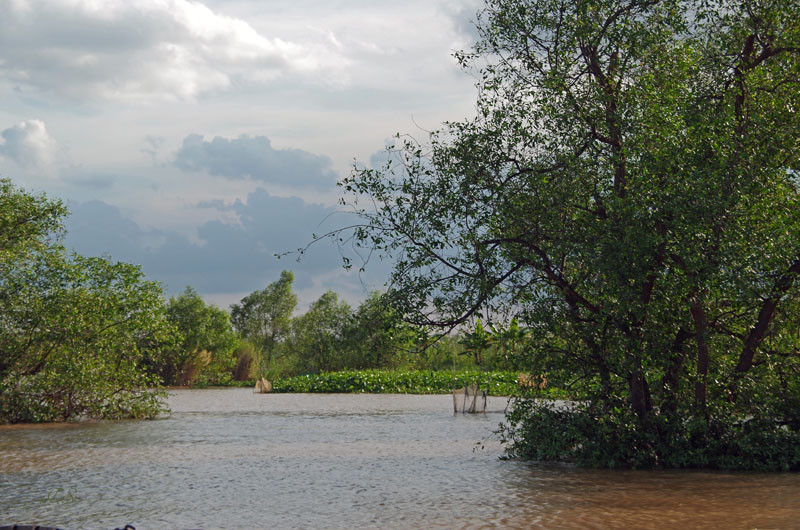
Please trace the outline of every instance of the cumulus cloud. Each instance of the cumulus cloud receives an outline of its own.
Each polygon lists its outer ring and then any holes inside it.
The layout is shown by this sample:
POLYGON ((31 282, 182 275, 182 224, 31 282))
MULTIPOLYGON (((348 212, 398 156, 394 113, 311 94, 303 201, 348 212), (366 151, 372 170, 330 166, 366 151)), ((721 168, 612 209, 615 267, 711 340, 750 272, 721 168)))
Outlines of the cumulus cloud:
POLYGON ((159 100, 191 100, 203 93, 222 90, 238 84, 263 83, 290 72, 306 73, 341 67, 346 63, 334 46, 306 45, 262 35, 244 20, 221 15, 196 1, 182 0, 0 0, 0 47, 4 50, 0 65, 0 76, 22 88, 57 93, 72 99, 87 100, 94 98, 140 101, 159 100))
POLYGON ((24 167, 44 167, 52 165, 56 161, 59 151, 59 147, 56 141, 49 134, 43 121, 35 119, 24 121, 0 132, 4 143, 0 144, 0 155, 10 159, 24 167))
POLYGON ((309 187, 321 190, 329 189, 336 184, 337 176, 332 167, 332 161, 326 156, 318 155, 298 149, 274 149, 269 139, 263 136, 252 136, 243 135, 233 139, 215 137, 210 141, 205 141, 202 135, 193 134, 186 137, 175 156, 174 165, 185 171, 206 171, 213 176, 221 176, 232 179, 242 179, 248 177, 255 180, 291 187, 309 187))

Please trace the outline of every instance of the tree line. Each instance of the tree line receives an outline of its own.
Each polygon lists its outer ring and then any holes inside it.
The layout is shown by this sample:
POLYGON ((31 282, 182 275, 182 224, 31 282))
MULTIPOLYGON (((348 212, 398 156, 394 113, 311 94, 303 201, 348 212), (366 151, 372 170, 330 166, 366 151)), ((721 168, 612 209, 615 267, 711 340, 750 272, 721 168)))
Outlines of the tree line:
POLYGON ((372 293, 355 309, 330 290, 313 302, 305 313, 296 316, 297 297, 293 290, 294 273, 285 270, 276 281, 250 294, 226 310, 210 305, 191 287, 167 300, 159 283, 148 281, 139 266, 114 261, 108 257, 87 257, 68 250, 61 243, 67 211, 62 201, 26 192, 7 179, 0 179, 0 423, 55 421, 90 417, 103 418, 152 417, 164 410, 160 385, 226 385, 262 377, 272 378, 349 369, 441 369, 474 367, 507 368, 511 361, 490 346, 479 324, 474 332, 435 339, 421 327, 407 323, 382 293, 372 293), (481 340, 469 339, 476 332, 481 340))
POLYGON ((148 358, 148 369, 168 385, 222 385, 264 377, 268 379, 349 370, 393 369, 398 370, 441 370, 478 368, 488 370, 510 370, 524 365, 522 359, 527 333, 513 320, 507 329, 495 326, 484 328, 479 318, 473 327, 447 336, 430 336, 424 328, 405 322, 385 294, 373 292, 357 307, 352 307, 332 291, 328 291, 310 305, 305 313, 294 316, 298 300, 292 289, 294 279, 292 271, 283 271, 279 279, 262 290, 253 292, 231 306, 229 312, 205 303, 198 293, 190 287, 166 302, 166 319, 179 331, 180 341, 173 347, 148 358))

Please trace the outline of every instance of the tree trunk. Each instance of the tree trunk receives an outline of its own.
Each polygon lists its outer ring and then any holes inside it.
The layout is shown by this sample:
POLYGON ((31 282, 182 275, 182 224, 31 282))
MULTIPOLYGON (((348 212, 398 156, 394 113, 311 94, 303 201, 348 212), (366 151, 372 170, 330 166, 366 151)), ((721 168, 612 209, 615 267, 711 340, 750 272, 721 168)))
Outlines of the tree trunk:
POLYGON ((631 405, 633 410, 637 415, 643 424, 647 424, 652 407, 650 392, 642 369, 640 360, 636 359, 634 369, 628 378, 631 395, 631 405))
POLYGON ((793 285, 795 279, 800 272, 800 259, 797 259, 776 282, 769 297, 764 301, 755 324, 751 329, 746 338, 735 370, 735 376, 740 377, 752 367, 754 356, 764 338, 775 315, 778 305, 782 298, 793 285))
POLYGON ((683 346, 685 341, 691 337, 690 333, 681 327, 677 332, 672 349, 672 355, 669 363, 662 378, 662 384, 665 396, 661 406, 661 411, 669 416, 677 412, 679 399, 678 395, 680 388, 680 375, 685 357, 683 346))

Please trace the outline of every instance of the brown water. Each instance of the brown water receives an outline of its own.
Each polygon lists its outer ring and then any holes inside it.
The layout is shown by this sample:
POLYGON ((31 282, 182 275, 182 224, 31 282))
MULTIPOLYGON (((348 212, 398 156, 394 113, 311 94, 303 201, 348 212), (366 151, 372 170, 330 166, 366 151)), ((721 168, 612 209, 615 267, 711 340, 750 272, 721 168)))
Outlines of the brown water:
POLYGON ((257 395, 246 389, 173 391, 170 396, 170 417, 153 421, 0 428, 0 525, 16 523, 41 524, 68 528, 117 528, 131 523, 137 530, 207 528, 533 528, 800 528, 800 474, 597 471, 498 460, 503 450, 491 434, 501 420, 505 401, 496 397, 486 415, 453 415, 450 396, 364 395, 257 395))

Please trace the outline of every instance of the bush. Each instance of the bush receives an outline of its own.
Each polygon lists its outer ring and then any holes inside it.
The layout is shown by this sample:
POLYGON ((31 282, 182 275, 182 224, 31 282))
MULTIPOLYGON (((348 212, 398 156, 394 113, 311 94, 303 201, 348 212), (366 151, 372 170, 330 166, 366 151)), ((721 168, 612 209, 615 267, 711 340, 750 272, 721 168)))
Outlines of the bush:
POLYGON ((238 359, 233 372, 233 381, 248 381, 254 379, 256 370, 256 360, 253 346, 248 343, 244 343, 239 347, 235 353, 238 359))
POLYGON ((507 448, 507 457, 527 460, 572 462, 582 466, 610 468, 622 467, 631 468, 703 468, 729 470, 778 471, 800 471, 800 432, 767 418, 751 418, 743 420, 725 411, 719 411, 707 420, 686 414, 681 417, 656 416, 651 430, 642 428, 633 413, 622 403, 608 403, 593 405, 577 403, 560 405, 546 401, 523 399, 515 403, 499 433, 507 448))
POLYGON ((36 423, 96 418, 109 419, 134 419, 153 418, 166 411, 163 400, 165 392, 148 388, 156 383, 151 380, 140 379, 141 387, 127 386, 115 381, 86 380, 85 374, 41 372, 33 376, 7 377, 0 385, 0 423, 36 423))

